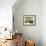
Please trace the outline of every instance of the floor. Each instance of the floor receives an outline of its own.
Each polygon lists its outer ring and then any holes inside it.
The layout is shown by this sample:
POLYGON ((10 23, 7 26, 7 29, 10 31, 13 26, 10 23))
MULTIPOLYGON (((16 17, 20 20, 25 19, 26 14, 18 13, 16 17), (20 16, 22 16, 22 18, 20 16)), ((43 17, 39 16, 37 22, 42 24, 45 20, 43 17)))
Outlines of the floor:
POLYGON ((17 46, 20 45, 20 46, 23 46, 23 43, 22 42, 23 40, 22 40, 22 37, 20 37, 21 36, 21 33, 19 33, 19 36, 18 33, 12 37, 13 39, 10 40, 3 39, 2 38, 0 39, 0 46, 16 46, 17 45, 17 46), (4 43, 3 41, 5 41, 4 43), (19 42, 19 44, 18 43, 19 42), (2 43, 3 42, 3 43, 2 43))
POLYGON ((3 45, 0 45, 1 46, 16 46, 15 41, 15 39, 11 40, 5 40, 7 41, 1 44, 3 45))

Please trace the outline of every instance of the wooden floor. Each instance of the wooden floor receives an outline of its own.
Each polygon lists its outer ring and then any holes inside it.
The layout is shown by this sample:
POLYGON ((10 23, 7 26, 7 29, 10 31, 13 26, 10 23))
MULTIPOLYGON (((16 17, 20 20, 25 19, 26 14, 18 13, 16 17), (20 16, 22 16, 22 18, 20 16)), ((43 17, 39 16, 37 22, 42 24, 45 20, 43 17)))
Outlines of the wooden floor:
POLYGON ((5 40, 7 41, 0 45, 1 46, 16 46, 15 43, 15 39, 11 40, 5 40))

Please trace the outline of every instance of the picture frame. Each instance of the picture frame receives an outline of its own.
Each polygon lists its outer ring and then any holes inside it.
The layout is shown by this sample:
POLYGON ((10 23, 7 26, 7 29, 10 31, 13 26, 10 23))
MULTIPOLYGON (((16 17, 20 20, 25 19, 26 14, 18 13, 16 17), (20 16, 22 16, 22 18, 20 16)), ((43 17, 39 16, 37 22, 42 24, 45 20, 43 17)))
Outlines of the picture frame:
POLYGON ((36 15, 24 15, 23 18, 23 24, 26 26, 36 26, 36 15))

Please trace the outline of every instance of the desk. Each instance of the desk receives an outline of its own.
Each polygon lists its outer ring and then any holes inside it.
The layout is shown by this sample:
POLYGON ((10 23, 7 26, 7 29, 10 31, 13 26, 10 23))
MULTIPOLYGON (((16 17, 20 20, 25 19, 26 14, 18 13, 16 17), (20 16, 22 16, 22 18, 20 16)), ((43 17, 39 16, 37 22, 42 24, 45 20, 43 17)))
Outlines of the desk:
POLYGON ((15 36, 14 34, 13 39, 15 39, 16 46, 21 46, 22 42, 22 33, 15 33, 15 36))

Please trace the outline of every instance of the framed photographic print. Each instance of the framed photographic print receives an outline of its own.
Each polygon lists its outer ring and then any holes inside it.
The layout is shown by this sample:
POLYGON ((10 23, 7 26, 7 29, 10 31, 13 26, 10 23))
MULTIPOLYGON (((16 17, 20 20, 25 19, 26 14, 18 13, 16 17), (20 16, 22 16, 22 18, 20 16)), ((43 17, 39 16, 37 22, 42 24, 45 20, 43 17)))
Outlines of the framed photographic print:
POLYGON ((23 24, 29 26, 35 26, 36 24, 36 16, 34 15, 24 15, 23 18, 23 24))

